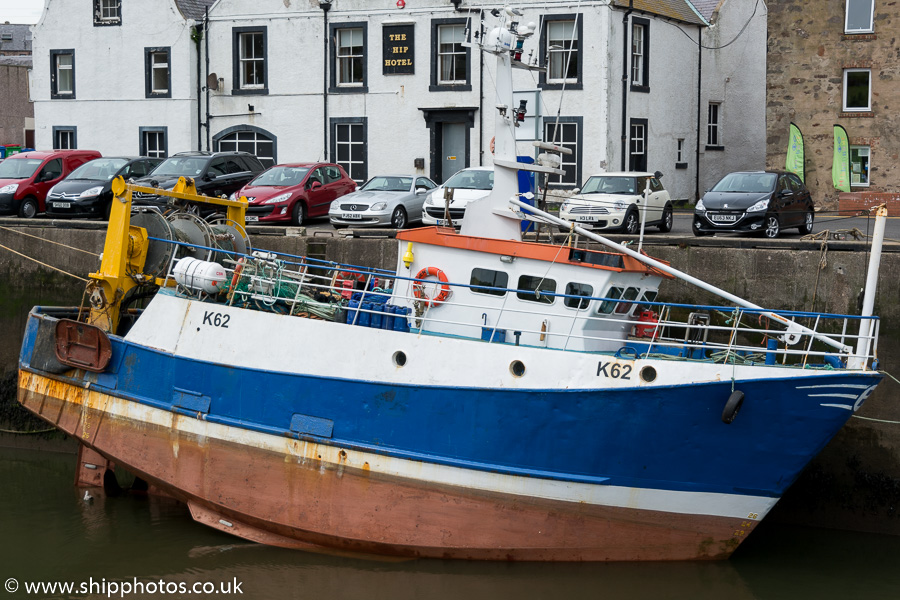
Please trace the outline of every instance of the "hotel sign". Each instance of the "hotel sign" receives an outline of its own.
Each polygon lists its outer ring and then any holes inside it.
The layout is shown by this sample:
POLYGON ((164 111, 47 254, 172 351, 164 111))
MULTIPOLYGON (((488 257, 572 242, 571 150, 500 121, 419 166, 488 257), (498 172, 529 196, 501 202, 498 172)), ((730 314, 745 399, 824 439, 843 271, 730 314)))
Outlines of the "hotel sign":
POLYGON ((383 75, 400 74, 414 74, 414 25, 384 25, 382 44, 383 50, 383 75))

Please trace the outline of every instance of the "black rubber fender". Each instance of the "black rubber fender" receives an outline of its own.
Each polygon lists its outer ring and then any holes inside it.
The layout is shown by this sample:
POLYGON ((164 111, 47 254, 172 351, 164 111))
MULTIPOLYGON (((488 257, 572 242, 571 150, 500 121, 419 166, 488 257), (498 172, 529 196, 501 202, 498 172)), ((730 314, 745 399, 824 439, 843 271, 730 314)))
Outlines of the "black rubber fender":
POLYGON ((724 408, 721 419, 726 424, 731 424, 737 415, 741 407, 744 400, 744 394, 741 390, 736 390, 731 393, 724 408))

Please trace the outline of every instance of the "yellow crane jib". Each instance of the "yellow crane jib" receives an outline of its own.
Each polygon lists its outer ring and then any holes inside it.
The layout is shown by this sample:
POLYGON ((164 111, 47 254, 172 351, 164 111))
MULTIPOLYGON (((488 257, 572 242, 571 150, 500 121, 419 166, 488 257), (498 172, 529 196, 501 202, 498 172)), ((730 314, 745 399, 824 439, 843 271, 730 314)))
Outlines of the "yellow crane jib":
POLYGON ((120 176, 112 181, 113 198, 105 242, 99 270, 89 275, 86 293, 90 306, 88 322, 114 334, 119 322, 121 301, 132 288, 146 283, 165 284, 163 280, 156 280, 144 271, 150 241, 146 228, 131 225, 132 193, 139 192, 202 204, 226 207, 226 218, 244 228, 246 210, 248 203, 245 197, 235 200, 198 195, 193 178, 180 177, 172 191, 129 184, 120 176))

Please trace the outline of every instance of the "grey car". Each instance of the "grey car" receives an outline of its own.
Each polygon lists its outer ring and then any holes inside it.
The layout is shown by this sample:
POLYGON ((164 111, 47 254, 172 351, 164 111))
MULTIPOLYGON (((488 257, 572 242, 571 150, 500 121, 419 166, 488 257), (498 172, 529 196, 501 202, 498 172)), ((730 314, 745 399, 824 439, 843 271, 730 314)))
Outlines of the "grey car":
POLYGON ((428 192, 438 186, 427 177, 415 175, 385 175, 372 177, 356 191, 334 200, 331 204, 329 211, 330 222, 335 228, 371 226, 388 226, 397 229, 404 229, 409 223, 421 221, 423 205, 428 192))

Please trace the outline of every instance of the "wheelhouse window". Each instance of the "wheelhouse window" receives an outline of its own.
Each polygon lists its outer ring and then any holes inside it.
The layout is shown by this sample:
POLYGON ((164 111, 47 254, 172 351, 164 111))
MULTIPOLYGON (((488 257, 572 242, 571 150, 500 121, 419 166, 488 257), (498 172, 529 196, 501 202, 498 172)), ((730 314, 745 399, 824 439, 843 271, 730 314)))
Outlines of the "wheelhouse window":
POLYGON ((845 33, 870 33, 874 32, 873 24, 874 4, 874 0, 846 0, 845 33))
POLYGON ((582 81, 582 54, 581 50, 582 26, 581 16, 576 14, 564 14, 545 17, 542 22, 540 47, 542 51, 541 64, 547 71, 540 74, 540 86, 546 89, 560 89, 564 86, 569 89, 581 89, 582 81))
POLYGON ((93 4, 94 14, 94 26, 117 25, 121 24, 121 4, 120 0, 94 0, 93 4))
POLYGON ((519 277, 517 287, 517 298, 525 301, 536 302, 544 304, 551 304, 555 301, 556 284, 555 280, 547 279, 543 277, 523 275, 519 277))
POLYGON ((155 158, 165 158, 168 156, 167 149, 167 127, 140 127, 140 155, 155 158))
POLYGON ((466 91, 471 89, 470 52, 463 44, 466 40, 466 33, 467 21, 463 19, 434 19, 432 23, 432 55, 431 84, 430 91, 466 91))
POLYGON ((710 102, 708 108, 707 137, 707 147, 718 147, 722 146, 721 139, 720 121, 721 103, 710 102))
POLYGON ((66 127, 54 126, 52 130, 53 136, 53 148, 57 150, 75 149, 77 148, 76 137, 76 127, 66 127))
POLYGON ((587 308, 590 302, 589 298, 593 295, 593 287, 587 284, 577 283, 567 283, 565 291, 566 296, 580 296, 584 298, 576 298, 566 297, 564 300, 564 305, 569 308, 575 308, 579 310, 587 308))
POLYGON ((149 98, 154 97, 171 98, 170 48, 166 47, 160 47, 158 48, 145 48, 145 95, 149 98))
POLYGON ((631 171, 647 171, 647 152, 646 148, 647 140, 648 121, 645 119, 631 119, 630 126, 629 159, 629 167, 631 171))
POLYGON ((582 117, 561 117, 557 118, 547 118, 544 122, 544 141, 573 150, 571 154, 561 154, 561 168, 566 172, 562 175, 550 175, 548 181, 553 187, 576 187, 581 179, 581 156, 580 149, 582 145, 582 117))
POLYGON ((267 27, 237 27, 232 29, 233 35, 233 94, 267 94, 267 27))
POLYGON ((508 285, 508 273, 501 271, 479 268, 474 268, 471 273, 470 282, 472 292, 482 294, 498 296, 505 296, 508 285))
POLYGON ((843 111, 871 111, 871 69, 844 69, 843 87, 844 91, 843 98, 843 111))
POLYGON ((240 151, 255 155, 264 167, 268 168, 276 164, 275 137, 263 130, 246 129, 250 126, 241 126, 245 129, 227 131, 220 133, 216 141, 216 147, 218 151, 240 151))
POLYGON ((71 98, 75 98, 75 70, 74 49, 67 49, 65 50, 50 50, 51 68, 51 98, 58 99, 71 98))
POLYGON ((367 172, 367 122, 365 118, 336 118, 332 121, 332 146, 331 150, 334 162, 341 166, 348 173, 349 177, 358 183, 362 183, 368 179, 367 172))
POLYGON ((856 186, 869 186, 869 179, 870 146, 850 146, 850 165, 851 185, 856 186))
POLYGON ((631 86, 633 91, 645 92, 649 92, 649 20, 636 17, 632 19, 632 35, 631 52, 632 56, 631 73, 631 86))

